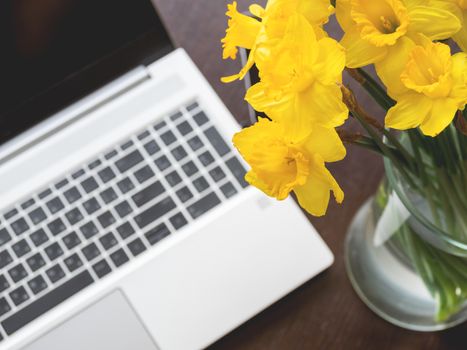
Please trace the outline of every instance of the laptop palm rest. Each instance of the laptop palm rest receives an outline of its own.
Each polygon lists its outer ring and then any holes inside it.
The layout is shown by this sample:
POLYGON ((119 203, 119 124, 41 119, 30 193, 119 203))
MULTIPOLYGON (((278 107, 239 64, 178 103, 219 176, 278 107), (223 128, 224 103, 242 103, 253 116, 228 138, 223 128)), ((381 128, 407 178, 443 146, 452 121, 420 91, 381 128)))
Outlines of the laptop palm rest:
POLYGON ((141 350, 156 350, 158 349, 123 294, 120 290, 116 290, 97 302, 93 304, 32 343, 22 349, 25 350, 61 350, 65 349, 70 350, 101 350, 105 349, 120 350, 136 349, 141 350))

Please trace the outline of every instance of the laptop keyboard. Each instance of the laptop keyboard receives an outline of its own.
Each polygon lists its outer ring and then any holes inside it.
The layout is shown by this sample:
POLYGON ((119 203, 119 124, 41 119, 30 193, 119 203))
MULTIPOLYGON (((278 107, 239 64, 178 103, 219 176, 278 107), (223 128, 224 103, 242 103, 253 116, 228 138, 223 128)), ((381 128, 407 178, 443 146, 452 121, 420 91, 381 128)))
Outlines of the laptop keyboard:
POLYGON ((131 137, 50 185, 3 213, 0 226, 0 340, 16 331, 83 289, 108 275, 204 214, 247 187, 244 177, 245 169, 229 145, 195 101, 131 137))

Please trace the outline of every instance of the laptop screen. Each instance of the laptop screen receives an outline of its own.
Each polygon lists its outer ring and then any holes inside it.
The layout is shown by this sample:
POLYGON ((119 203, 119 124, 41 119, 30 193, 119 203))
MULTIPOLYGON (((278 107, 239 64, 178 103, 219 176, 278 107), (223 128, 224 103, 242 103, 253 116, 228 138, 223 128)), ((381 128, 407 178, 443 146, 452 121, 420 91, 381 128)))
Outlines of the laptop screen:
POLYGON ((172 45, 151 1, 152 0, 1 0, 0 5, 0 144, 22 132, 133 68, 163 56, 172 49, 172 45))

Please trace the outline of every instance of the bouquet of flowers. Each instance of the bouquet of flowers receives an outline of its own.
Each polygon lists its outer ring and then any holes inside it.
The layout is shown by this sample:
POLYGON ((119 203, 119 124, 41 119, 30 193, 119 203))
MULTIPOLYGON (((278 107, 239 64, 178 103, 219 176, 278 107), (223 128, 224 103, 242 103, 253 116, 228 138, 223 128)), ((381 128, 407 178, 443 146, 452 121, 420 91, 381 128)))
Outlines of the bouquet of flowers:
MULTIPOLYGON (((245 100, 255 109, 268 115, 234 136, 233 142, 251 168, 245 179, 269 196, 283 200, 293 191, 303 209, 315 216, 325 215, 331 194, 339 204, 344 200, 344 192, 325 165, 345 159, 346 151, 345 144, 355 144, 379 153, 392 165, 401 180, 410 187, 412 193, 423 198, 430 210, 430 219, 440 228, 456 239, 467 242, 467 114, 465 108, 467 101, 467 0, 269 0, 265 7, 253 3, 249 8, 251 17, 238 12, 236 1, 228 6, 228 28, 222 42, 224 59, 236 59, 238 47, 250 50, 247 63, 239 73, 222 79, 225 83, 242 79, 254 64, 259 70, 260 82, 248 89, 245 100), (342 79, 344 69, 362 86, 386 112, 384 125, 365 111, 342 79), (345 33, 339 41, 329 36, 325 25, 333 14, 345 33), (342 127, 350 116, 361 124, 365 133, 351 133, 342 127), (375 79, 364 67, 373 65, 379 79, 375 79)), ((433 252, 422 248, 413 241, 410 249, 415 265, 431 293, 439 302, 438 319, 447 318, 458 309, 467 296, 467 265, 464 258, 467 253, 444 256, 442 251, 433 252), (429 262, 443 258, 449 271, 442 274, 429 262)))

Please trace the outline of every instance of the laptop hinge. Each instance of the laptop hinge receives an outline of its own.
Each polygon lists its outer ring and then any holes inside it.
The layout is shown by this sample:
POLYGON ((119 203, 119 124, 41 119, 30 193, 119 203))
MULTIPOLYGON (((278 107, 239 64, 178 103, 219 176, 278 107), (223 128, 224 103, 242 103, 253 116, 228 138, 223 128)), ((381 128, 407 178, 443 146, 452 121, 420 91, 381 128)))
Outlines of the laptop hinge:
POLYGON ((6 143, 0 147, 0 165, 3 164, 65 128, 71 125, 92 112, 113 101, 124 94, 147 81, 151 79, 150 73, 145 66, 141 66, 132 70, 91 94, 52 116, 6 143))

